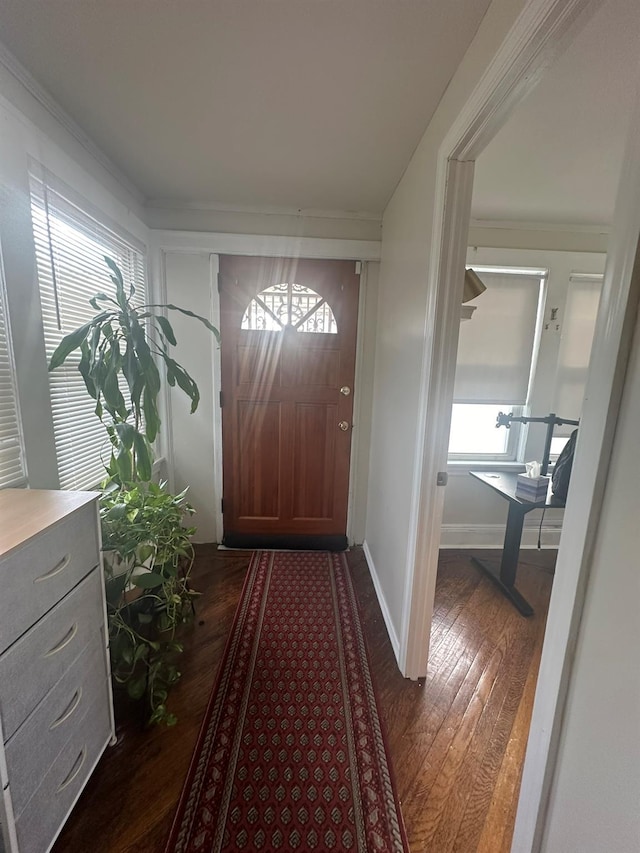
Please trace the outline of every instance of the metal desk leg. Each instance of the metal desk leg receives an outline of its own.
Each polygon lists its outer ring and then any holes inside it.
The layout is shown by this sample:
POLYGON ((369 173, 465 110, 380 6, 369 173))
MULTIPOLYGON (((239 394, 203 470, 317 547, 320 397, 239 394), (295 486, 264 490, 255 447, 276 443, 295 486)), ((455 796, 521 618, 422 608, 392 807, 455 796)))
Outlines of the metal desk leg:
POLYGON ((523 597, 515 587, 515 583, 524 519, 527 509, 523 512, 522 506, 515 503, 509 503, 509 508, 502 556, 499 569, 489 563, 472 556, 471 561, 481 569, 500 589, 522 615, 531 616, 534 612, 532 607, 523 597))

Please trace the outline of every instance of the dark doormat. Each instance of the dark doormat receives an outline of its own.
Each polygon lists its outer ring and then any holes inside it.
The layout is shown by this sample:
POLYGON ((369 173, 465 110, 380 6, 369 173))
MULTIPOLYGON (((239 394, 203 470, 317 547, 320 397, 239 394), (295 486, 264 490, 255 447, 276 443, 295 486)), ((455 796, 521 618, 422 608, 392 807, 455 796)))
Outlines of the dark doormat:
POLYGON ((285 534, 271 535, 260 535, 237 533, 225 533, 221 544, 226 547, 253 550, 264 549, 344 551, 348 549, 348 541, 346 535, 289 535, 285 534))

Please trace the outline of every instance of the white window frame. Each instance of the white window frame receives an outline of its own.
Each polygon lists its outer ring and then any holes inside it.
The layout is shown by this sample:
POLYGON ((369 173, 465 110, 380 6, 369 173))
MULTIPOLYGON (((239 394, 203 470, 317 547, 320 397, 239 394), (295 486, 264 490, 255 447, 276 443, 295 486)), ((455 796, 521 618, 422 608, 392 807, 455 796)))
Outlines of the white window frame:
MULTIPOLYGON (((560 342, 568 291, 571 278, 600 279, 604 270, 606 255, 602 251, 578 252, 569 250, 519 249, 488 247, 468 247, 466 265, 478 269, 483 268, 548 269, 548 278, 545 285, 545 303, 540 318, 539 349, 536 354, 536 370, 531 377, 525 415, 543 416, 554 410, 554 394, 560 342)), ((543 425, 534 424, 520 429, 520 438, 516 461, 485 459, 475 456, 460 460, 449 457, 448 463, 452 472, 473 468, 510 468, 521 469, 524 461, 541 459, 546 431, 543 425)), ((568 416, 567 412, 558 411, 558 416, 568 416)))
MULTIPOLYGON (((83 197, 35 160, 30 160, 29 170, 32 181, 32 205, 38 208, 46 220, 47 237, 37 233, 34 219, 34 235, 41 296, 46 350, 49 359, 60 339, 96 313, 87 301, 100 290, 112 290, 107 264, 103 271, 90 261, 91 274, 95 271, 97 276, 95 286, 86 292, 86 319, 74 320, 58 334, 54 328, 53 315, 58 311, 44 305, 52 300, 57 303, 55 267, 56 259, 52 246, 49 216, 49 197, 63 199, 53 204, 53 209, 62 204, 64 211, 60 221, 98 245, 103 253, 119 262, 118 254, 130 255, 129 261, 137 271, 142 264, 142 277, 133 272, 140 298, 145 301, 149 292, 146 247, 83 197), (38 195, 38 182, 42 185, 42 196, 38 195), (41 264, 43 273, 40 277, 41 264)), ((63 489, 96 489, 106 475, 103 464, 108 462, 110 448, 106 432, 93 413, 96 404, 89 396, 73 364, 69 369, 69 385, 62 376, 65 367, 48 376, 54 427, 54 437, 60 484, 63 489), (76 449, 83 446, 82 436, 71 434, 66 423, 68 418, 64 398, 68 388, 71 419, 76 412, 73 400, 86 393, 86 405, 78 415, 84 419, 87 440, 91 442, 89 454, 84 455, 76 449), (90 453, 96 464, 87 460, 90 453)), ((126 286, 129 280, 130 270, 120 262, 126 286)), ((67 247, 62 239, 61 247, 67 252, 67 247)), ((73 261, 70 269, 76 269, 73 261)), ((68 251, 73 255, 73 246, 68 251)))
MULTIPOLYGON (((523 427, 525 425, 515 422, 508 430, 505 426, 498 429, 506 429, 508 434, 506 445, 506 449, 503 453, 495 454, 489 453, 449 452, 448 459, 449 463, 484 462, 516 462, 521 451, 523 427)), ((526 412, 526 406, 510 406, 506 404, 494 404, 506 414, 511 413, 520 416, 526 412)), ((485 405, 481 404, 466 403, 453 405, 485 405)))
MULTIPOLYGON (((21 414, 17 388, 14 356, 6 292, 6 287, 2 252, 0 247, 0 356, 5 356, 8 369, 8 382, 4 389, 0 388, 0 415, 8 416, 12 423, 7 439, 10 443, 9 449, 14 451, 10 455, 11 466, 14 470, 13 476, 8 476, 2 472, 2 456, 0 456, 0 488, 20 488, 28 485, 28 477, 26 463, 26 457, 21 414)), ((4 439, 0 443, 0 451, 4 451, 4 439)))
MULTIPOLYGON (((532 358, 530 363, 526 399, 522 405, 510 405, 497 402, 495 406, 502 406, 505 414, 511 413, 517 416, 529 415, 530 401, 534 384, 540 349, 548 285, 549 268, 545 267, 507 264, 485 264, 473 262, 468 264, 482 278, 482 273, 508 274, 539 277, 540 285, 533 340, 532 358)), ((491 463, 522 466, 528 434, 528 425, 516 422, 509 427, 509 436, 505 452, 500 454, 484 453, 448 453, 448 463, 457 468, 465 466, 475 466, 491 463)), ((474 322, 473 317, 462 322, 474 322)), ((471 402, 466 405, 476 405, 471 402)), ((481 294, 478 298, 483 299, 481 294)))

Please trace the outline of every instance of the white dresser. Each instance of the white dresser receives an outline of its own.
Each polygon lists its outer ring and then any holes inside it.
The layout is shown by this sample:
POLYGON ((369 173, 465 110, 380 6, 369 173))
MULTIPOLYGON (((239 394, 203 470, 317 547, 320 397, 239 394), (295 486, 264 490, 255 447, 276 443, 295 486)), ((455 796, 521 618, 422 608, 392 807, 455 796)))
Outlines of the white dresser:
POLYGON ((108 742, 114 737, 113 709, 108 658, 105 601, 99 549, 99 526, 96 493, 28 490, 0 490, 0 785, 0 853, 45 853, 50 849, 108 742))

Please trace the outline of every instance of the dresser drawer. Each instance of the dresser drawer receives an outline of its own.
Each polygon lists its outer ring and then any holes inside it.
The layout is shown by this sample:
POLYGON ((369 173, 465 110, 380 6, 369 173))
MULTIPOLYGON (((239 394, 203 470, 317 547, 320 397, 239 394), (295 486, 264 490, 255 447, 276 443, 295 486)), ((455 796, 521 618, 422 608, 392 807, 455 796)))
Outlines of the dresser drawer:
POLYGON ((9 647, 24 631, 44 614, 99 562, 95 503, 91 502, 85 505, 5 557, 0 562, 0 652, 9 647))
POLYGON ((36 706, 57 683, 73 662, 92 641, 98 639, 104 644, 104 615, 102 599, 102 572, 96 569, 0 657, 0 714, 5 741, 9 740, 14 733, 36 706))
POLYGON ((92 645, 78 657, 56 685, 5 745, 5 754, 10 783, 14 815, 18 817, 39 785, 43 776, 54 763, 65 745, 73 735, 90 706, 98 702, 108 707, 110 703, 107 669, 105 660, 106 650, 97 637, 92 645))
POLYGON ((100 699, 90 706, 54 763, 44 775, 41 783, 16 821, 16 831, 20 853, 43 853, 49 849, 69 811, 77 798, 110 737, 109 703, 100 699))

